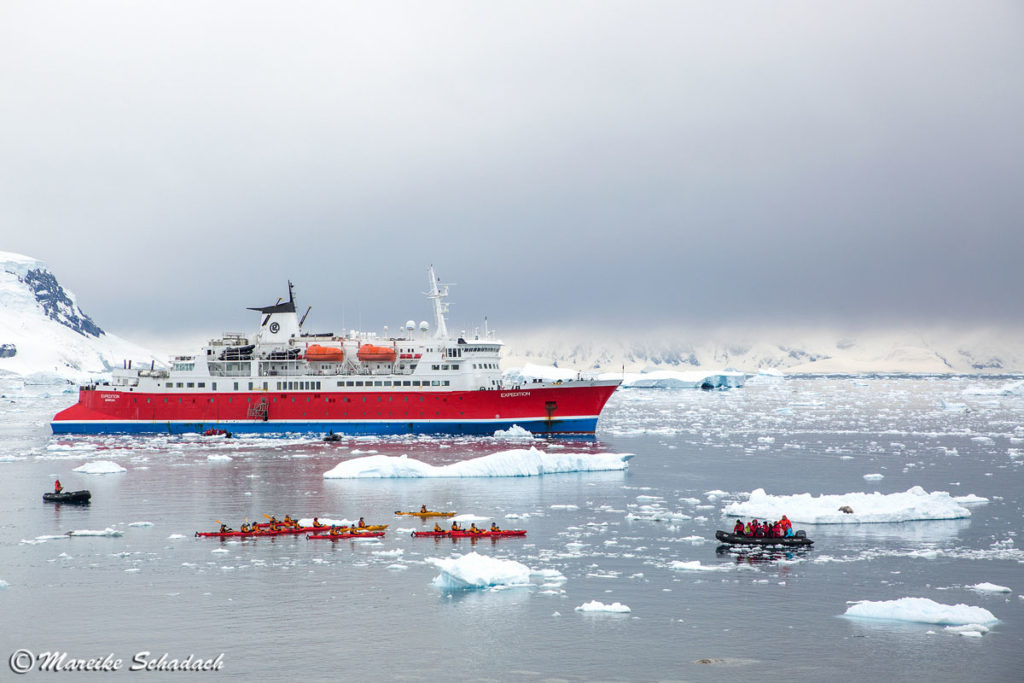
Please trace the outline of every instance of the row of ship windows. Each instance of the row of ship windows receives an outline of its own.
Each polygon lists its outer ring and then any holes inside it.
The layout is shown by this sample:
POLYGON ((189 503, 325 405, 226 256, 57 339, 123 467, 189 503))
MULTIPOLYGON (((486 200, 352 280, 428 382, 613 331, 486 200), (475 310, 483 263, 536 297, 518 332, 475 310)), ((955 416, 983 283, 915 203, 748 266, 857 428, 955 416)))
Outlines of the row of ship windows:
MULTIPOLYGON (((337 387, 409 387, 450 386, 450 380, 407 380, 401 381, 381 380, 373 381, 350 380, 346 381, 337 381, 337 387)), ((277 381, 275 390, 321 390, 321 381, 277 381)), ((168 388, 196 388, 203 389, 207 386, 205 382, 169 382, 164 385, 168 388)), ((248 390, 258 389, 257 383, 248 382, 248 390)), ((269 391, 269 382, 262 382, 262 390, 269 391)), ((215 391, 219 388, 217 382, 211 382, 211 389, 215 391)), ((233 390, 239 390, 239 382, 233 382, 233 390)))
POLYGON ((486 364, 473 364, 473 369, 497 369, 499 368, 498 364, 492 363, 488 363, 486 364))
POLYGON ((427 381, 429 380, 414 380, 394 381, 386 380, 368 381, 350 381, 338 381, 336 386, 359 387, 365 386, 384 387, 397 387, 402 386, 406 387, 435 386, 450 386, 450 380, 445 380, 441 381, 437 380, 427 381))

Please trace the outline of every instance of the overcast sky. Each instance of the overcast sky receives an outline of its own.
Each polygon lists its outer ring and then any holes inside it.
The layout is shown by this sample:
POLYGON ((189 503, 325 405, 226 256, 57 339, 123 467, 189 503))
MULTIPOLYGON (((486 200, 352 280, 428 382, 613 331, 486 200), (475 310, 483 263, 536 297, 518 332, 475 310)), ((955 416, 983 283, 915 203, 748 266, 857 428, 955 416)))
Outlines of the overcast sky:
POLYGON ((453 327, 467 327, 484 316, 505 330, 572 322, 636 327, 676 323, 785 324, 1016 323, 1024 319, 1024 2, 1002 2, 483 2, 60 2, 0 1, 0 248, 43 259, 99 324, 120 333, 247 329, 257 324, 245 307, 273 304, 291 277, 316 329, 372 328, 430 317, 423 292, 428 264, 453 283, 453 327))

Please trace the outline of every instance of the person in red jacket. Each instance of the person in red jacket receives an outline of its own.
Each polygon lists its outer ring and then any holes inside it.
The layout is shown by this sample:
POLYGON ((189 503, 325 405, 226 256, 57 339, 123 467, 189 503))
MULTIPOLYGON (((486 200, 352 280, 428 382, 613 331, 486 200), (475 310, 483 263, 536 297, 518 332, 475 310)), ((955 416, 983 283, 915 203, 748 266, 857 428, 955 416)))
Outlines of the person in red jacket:
POLYGON ((744 535, 745 528, 743 522, 738 518, 734 527, 733 534, 736 535, 744 535))
POLYGON ((772 532, 772 536, 777 538, 782 536, 782 529, 781 522, 777 521, 773 524, 772 532))
POLYGON ((55 482, 54 487, 54 493, 59 494, 63 491, 63 487, 59 479, 58 478, 55 482))

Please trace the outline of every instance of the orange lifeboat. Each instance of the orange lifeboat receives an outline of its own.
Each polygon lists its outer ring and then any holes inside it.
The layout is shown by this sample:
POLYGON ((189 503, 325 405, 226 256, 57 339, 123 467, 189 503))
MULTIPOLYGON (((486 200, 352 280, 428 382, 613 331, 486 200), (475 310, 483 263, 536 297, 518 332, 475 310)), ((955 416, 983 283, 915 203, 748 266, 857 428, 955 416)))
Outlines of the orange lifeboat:
POLYGON ((345 356, 342 348, 326 347, 314 344, 308 347, 305 352, 305 357, 308 362, 341 362, 345 356))
POLYGON ((367 362, 394 362, 396 356, 395 349, 388 347, 376 346, 369 344, 364 344, 357 350, 357 357, 360 361, 367 362))

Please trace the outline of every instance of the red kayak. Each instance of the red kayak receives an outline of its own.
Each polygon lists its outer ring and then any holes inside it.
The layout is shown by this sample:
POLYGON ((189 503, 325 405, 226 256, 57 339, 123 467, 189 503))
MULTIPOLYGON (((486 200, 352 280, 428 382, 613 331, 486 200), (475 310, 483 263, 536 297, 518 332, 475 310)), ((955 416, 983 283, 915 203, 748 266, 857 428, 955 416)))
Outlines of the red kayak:
POLYGON ((364 538, 383 537, 386 533, 382 531, 376 532, 354 533, 346 533, 335 535, 326 534, 307 535, 307 539, 312 540, 333 540, 357 538, 364 538))
POLYGON ((326 528, 312 527, 303 527, 301 528, 291 528, 274 531, 267 529, 260 528, 255 531, 245 532, 238 531, 224 532, 196 532, 195 536, 202 537, 266 537, 292 535, 326 530, 326 528))
POLYGON ((526 536, 526 530, 503 530, 495 532, 490 531, 472 532, 464 530, 446 531, 438 532, 434 531, 418 532, 412 532, 412 537, 433 537, 438 538, 442 537, 461 538, 492 538, 518 536, 526 536))
POLYGON ((223 538, 230 537, 256 537, 282 535, 277 532, 273 532, 258 530, 254 532, 243 532, 239 531, 223 532, 195 532, 195 537, 219 537, 223 538))

